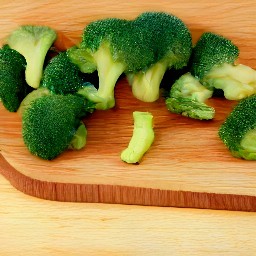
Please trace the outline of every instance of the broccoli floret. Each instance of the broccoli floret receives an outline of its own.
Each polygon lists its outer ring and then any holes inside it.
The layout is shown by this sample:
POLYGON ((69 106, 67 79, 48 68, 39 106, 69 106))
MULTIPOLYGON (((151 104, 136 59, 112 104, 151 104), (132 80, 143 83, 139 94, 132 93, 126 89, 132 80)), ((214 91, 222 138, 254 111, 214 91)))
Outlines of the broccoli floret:
POLYGON ((248 160, 256 160, 256 117, 255 113, 256 105, 256 95, 254 94, 243 99, 236 105, 219 129, 219 136, 234 157, 241 158, 248 160))
POLYGON ((71 62, 69 57, 68 57, 66 52, 61 52, 51 60, 44 70, 42 81, 40 87, 48 88, 52 93, 59 94, 64 94, 75 93, 83 86, 84 82, 84 75, 75 64, 71 62))
POLYGON ((21 102, 27 94, 31 91, 30 87, 26 84, 25 79, 25 72, 26 62, 23 56, 15 50, 11 49, 6 45, 0 49, 0 98, 4 106, 8 111, 12 112, 16 112, 19 107, 21 102))
POLYGON ((91 72, 98 71, 99 79, 99 87, 97 93, 97 99, 102 101, 97 103, 97 108, 102 109, 112 108, 115 104, 114 93, 114 88, 119 77, 124 73, 127 75, 129 81, 132 85, 134 96, 144 101, 155 101, 159 96, 159 91, 160 83, 166 70, 171 67, 180 68, 186 65, 189 59, 191 52, 192 45, 191 34, 183 22, 175 16, 160 12, 145 12, 134 20, 127 20, 111 18, 96 21, 89 24, 84 30, 82 41, 79 46, 69 49, 68 54, 72 61, 84 72, 91 72))
POLYGON ((152 144, 154 140, 153 119, 152 113, 146 112, 135 111, 134 113, 133 111, 134 127, 132 137, 126 149, 122 151, 121 156, 121 160, 128 163, 139 163, 146 152, 148 151, 152 144))
MULTIPOLYGON (((192 51, 192 41, 191 34, 188 28, 181 19, 171 14, 160 12, 147 12, 142 14, 135 19, 134 24, 143 35, 149 52, 153 52, 153 62, 145 68, 137 72, 132 71, 127 74, 129 83, 132 85, 132 90, 135 97, 146 102, 152 102, 158 99, 160 94, 159 90, 161 82, 165 73, 168 69, 173 68, 177 70, 182 68, 187 65, 192 51)), ((140 57, 144 59, 144 56, 140 57)))
POLYGON ((85 100, 82 96, 74 95, 61 95, 51 94, 49 95, 45 95, 32 101, 30 106, 25 109, 22 116, 22 135, 26 146, 31 153, 44 159, 50 160, 56 157, 68 148, 73 148, 80 149, 85 143, 87 139, 83 136, 87 134, 81 122, 82 118, 89 112, 91 112, 91 103, 85 100))
POLYGON ((17 51, 25 57, 27 63, 25 76, 27 82, 31 87, 35 88, 39 87, 42 76, 45 58, 48 51, 55 40, 57 36, 54 30, 46 26, 25 25, 18 28, 11 33, 7 40, 7 44, 13 49, 17 51))
POLYGON ((209 106, 204 102, 212 96, 213 92, 212 90, 209 90, 200 83, 198 79, 191 75, 191 73, 187 73, 183 75, 172 85, 169 96, 166 100, 166 105, 168 110, 174 113, 181 114, 188 117, 196 119, 204 120, 208 120, 213 118, 215 114, 215 109, 209 106))
POLYGON ((225 98, 229 100, 239 100, 256 92, 256 71, 249 67, 242 64, 237 64, 239 53, 238 47, 230 40, 220 35, 210 32, 206 32, 200 37, 193 50, 191 61, 191 73, 200 80, 203 85, 210 89, 219 89, 223 90, 225 98))
POLYGON ((109 18, 107 19, 99 20, 91 23, 85 27, 83 34, 82 41, 79 47, 73 47, 68 50, 68 55, 73 62, 78 65, 81 71, 90 73, 97 70, 99 79, 99 87, 97 91, 98 98, 101 99, 101 102, 97 102, 96 109, 106 109, 111 108, 115 105, 114 92, 114 88, 117 81, 126 68, 126 64, 124 60, 124 52, 127 57, 129 55, 128 51, 123 51, 125 37, 128 33, 128 21, 120 19, 109 18))

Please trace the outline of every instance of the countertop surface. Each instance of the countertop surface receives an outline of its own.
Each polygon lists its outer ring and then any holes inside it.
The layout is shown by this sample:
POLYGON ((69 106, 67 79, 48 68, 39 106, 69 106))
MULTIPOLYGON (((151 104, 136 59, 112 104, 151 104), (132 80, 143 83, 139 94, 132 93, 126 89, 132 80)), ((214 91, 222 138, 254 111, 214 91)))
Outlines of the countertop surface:
POLYGON ((21 255, 37 255, 139 255, 226 255, 234 255, 253 256, 256 252, 256 213, 190 209, 120 205, 73 203, 65 203, 43 200, 25 195, 12 187, 7 180, 0 175, 0 256, 21 255))

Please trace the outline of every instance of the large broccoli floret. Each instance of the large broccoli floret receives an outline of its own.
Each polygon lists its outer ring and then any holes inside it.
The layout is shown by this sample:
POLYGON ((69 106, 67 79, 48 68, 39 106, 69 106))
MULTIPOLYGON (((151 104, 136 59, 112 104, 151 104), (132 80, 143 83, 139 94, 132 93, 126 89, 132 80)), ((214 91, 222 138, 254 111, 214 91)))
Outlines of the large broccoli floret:
MULTIPOLYGON (((129 82, 132 86, 132 90, 135 97, 146 102, 153 102, 159 98, 159 90, 161 82, 166 71, 171 68, 180 69, 187 65, 192 51, 192 43, 191 34, 188 28, 181 19, 171 14, 160 12, 146 12, 137 17, 133 23, 139 33, 133 38, 136 38, 142 34, 148 48, 148 52, 153 53, 154 57, 152 63, 139 71, 140 72, 132 71, 127 74, 129 82)), ((144 56, 140 57, 144 59, 144 56)))
MULTIPOLYGON (((126 74, 132 86, 135 97, 144 101, 155 101, 159 96, 159 91, 160 83, 166 70, 170 67, 180 68, 186 65, 190 56, 192 43, 190 33, 182 21, 176 17, 172 15, 160 12, 148 12, 141 15, 136 19, 131 21, 120 19, 112 18, 96 21, 91 23, 85 28, 81 44, 77 47, 69 48, 68 54, 72 61, 79 66, 81 71, 86 72, 91 72, 98 71, 99 79, 99 87, 97 91, 97 108, 102 109, 112 108, 115 104, 114 93, 114 88, 118 79, 122 73, 126 74)), ((92 90, 95 96, 95 90, 92 90)))
POLYGON ((75 93, 83 86, 84 82, 84 75, 75 64, 71 62, 66 52, 61 52, 50 61, 46 67, 44 71, 42 81, 40 87, 48 88, 52 93, 59 94, 64 94, 75 93))
POLYGON ((167 109, 174 113, 181 114, 188 117, 196 119, 204 120, 208 120, 213 118, 215 114, 214 108, 207 105, 205 101, 211 97, 214 91, 208 89, 200 83, 198 79, 191 75, 191 73, 186 73, 179 78, 172 86, 170 91, 169 96, 166 100, 167 109))
POLYGON ((35 88, 39 87, 43 71, 44 63, 46 55, 51 46, 56 38, 56 32, 52 29, 46 26, 25 25, 18 28, 11 33, 7 40, 7 44, 13 49, 17 51, 25 57, 27 63, 25 76, 27 82, 31 87, 35 88))
POLYGON ((11 49, 6 45, 0 49, 0 98, 4 106, 8 111, 12 112, 16 112, 19 107, 21 102, 25 97, 31 90, 29 86, 25 83, 25 72, 26 62, 23 56, 15 50, 11 49))
POLYGON ((31 153, 44 159, 50 160, 55 158, 65 150, 69 148, 80 149, 85 145, 86 139, 86 129, 81 120, 86 114, 92 110, 92 104, 84 99, 82 96, 74 95, 61 95, 51 94, 42 96, 32 101, 30 106, 25 109, 22 116, 22 134, 25 144, 31 153))
POLYGON ((79 47, 74 47, 68 50, 68 55, 73 62, 78 65, 81 71, 90 73, 97 70, 99 79, 99 87, 97 91, 98 101, 96 107, 99 109, 106 109, 111 108, 115 105, 114 92, 114 88, 117 81, 126 68, 125 56, 127 56, 133 52, 124 51, 123 49, 125 45, 125 38, 129 33, 129 22, 125 20, 112 18, 100 20, 91 23, 85 27, 83 34, 82 41, 79 47))
POLYGON ((219 89, 223 90, 225 98, 231 100, 239 100, 256 92, 256 71, 249 67, 241 64, 236 64, 239 54, 239 49, 232 41, 220 35, 206 31, 200 38, 194 47, 191 62, 191 73, 200 80, 203 85, 212 90, 215 89, 219 89))
POLYGON ((256 105, 256 95, 251 95, 241 100, 234 108, 219 129, 219 135, 221 139, 231 152, 234 157, 242 158, 248 160, 256 160, 256 117, 255 113, 256 105))

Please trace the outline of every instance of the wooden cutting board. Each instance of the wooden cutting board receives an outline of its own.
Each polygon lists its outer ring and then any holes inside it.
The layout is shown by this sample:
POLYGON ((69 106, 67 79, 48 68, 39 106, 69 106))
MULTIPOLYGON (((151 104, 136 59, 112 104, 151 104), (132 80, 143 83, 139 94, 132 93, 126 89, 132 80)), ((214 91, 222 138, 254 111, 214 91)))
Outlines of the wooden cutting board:
MULTIPOLYGON (((218 137, 218 128, 236 103, 222 99, 210 99, 209 104, 216 108, 216 118, 210 121, 197 121, 168 112, 162 98, 153 103, 143 103, 135 99, 125 78, 118 82, 116 89, 116 108, 106 111, 98 111, 84 121, 88 129, 88 144, 82 151, 67 151, 52 161, 46 161, 31 155, 24 145, 21 135, 21 120, 17 113, 9 113, 0 104, 0 171, 10 182, 15 187, 23 192, 36 197, 52 200, 64 201, 113 203, 219 209, 233 210, 256 211, 256 162, 233 158, 218 137), (127 145, 132 135, 133 125, 132 114, 135 110, 153 112, 156 138, 154 143, 139 165, 130 165, 120 161, 120 153, 127 145)), ((56 44, 63 49, 79 41, 82 29, 89 21, 106 17, 118 17, 131 18, 145 10, 161 10, 171 12, 182 18, 191 29, 195 41, 203 31, 215 31, 230 37, 241 49, 240 62, 255 68, 256 36, 254 15, 256 10, 255 1, 219 1, 212 3, 201 1, 154 1, 140 2, 128 1, 99 1, 89 4, 76 1, 40 1, 34 2, 26 0, 13 2, 3 3, 0 11, 1 23, 0 39, 2 44, 10 31, 18 25, 28 23, 52 25, 58 32, 59 38, 56 44)))

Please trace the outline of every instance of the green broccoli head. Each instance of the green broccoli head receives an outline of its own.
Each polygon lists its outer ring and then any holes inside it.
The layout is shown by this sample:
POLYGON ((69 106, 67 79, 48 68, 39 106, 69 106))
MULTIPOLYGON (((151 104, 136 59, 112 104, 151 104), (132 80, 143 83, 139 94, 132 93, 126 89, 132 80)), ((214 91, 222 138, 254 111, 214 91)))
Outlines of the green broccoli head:
POLYGON ((64 94, 75 93, 83 86, 84 80, 84 75, 75 64, 71 62, 69 57, 68 57, 66 52, 62 52, 50 60, 44 71, 42 81, 40 87, 48 88, 52 92, 56 94, 64 94))
POLYGON ((215 114, 214 108, 207 105, 205 101, 213 95, 213 91, 206 88, 200 83, 198 79, 192 76, 191 73, 186 73, 179 78, 172 86, 170 90, 169 96, 166 100, 166 105, 168 110, 174 113, 181 114, 181 115, 196 119, 205 120, 213 119, 215 114))
POLYGON ((210 32, 204 32, 201 36, 194 47, 193 52, 191 58, 191 73, 196 77, 198 77, 201 81, 204 77, 213 67, 220 66, 225 63, 233 64, 237 60, 239 55, 239 51, 238 46, 234 45, 232 41, 220 35, 210 32))
POLYGON ((114 88, 118 79, 125 70, 126 66, 120 53, 122 51, 119 47, 121 44, 115 37, 120 39, 121 41, 128 21, 112 18, 95 21, 86 26, 84 30, 80 46, 69 49, 68 54, 72 62, 78 66, 81 71, 90 73, 97 70, 99 79, 98 97, 102 99, 102 102, 97 102, 96 109, 106 109, 111 108, 115 105, 114 92, 114 88))
POLYGON ((42 76, 45 58, 48 51, 55 40, 57 36, 54 30, 46 26, 25 25, 18 28, 11 33, 7 40, 7 44, 13 49, 17 51, 25 57, 27 63, 25 76, 27 82, 31 87, 35 88, 39 87, 42 76))
POLYGON ((233 100, 239 100, 252 94, 256 93, 255 87, 256 83, 256 71, 250 67, 240 64, 235 63, 239 56, 239 49, 232 41, 220 35, 206 31, 200 38, 194 47, 191 59, 191 73, 200 80, 203 85, 210 89, 218 89, 222 90, 226 99, 233 100))
POLYGON ((152 102, 159 98, 159 91, 160 85, 166 70, 171 68, 180 69, 187 65, 192 51, 192 40, 190 31, 183 21, 174 15, 162 12, 147 12, 142 14, 135 19, 134 24, 138 29, 144 35, 146 44, 150 52, 152 52, 154 57, 150 65, 143 69, 137 72, 132 71, 127 74, 129 83, 132 85, 132 90, 135 97, 143 101, 152 102))
POLYGON ((21 102, 25 97, 31 90, 29 86, 25 83, 25 72, 26 62, 23 56, 15 50, 11 49, 6 45, 0 49, 0 98, 4 106, 8 111, 12 112, 16 112, 19 107, 21 102))
POLYGON ((256 160, 256 117, 255 113, 256 105, 256 95, 252 95, 245 98, 240 101, 234 108, 219 129, 219 136, 234 157, 242 158, 248 160, 256 160))
POLYGON ((71 48, 68 54, 74 64, 78 65, 81 71, 89 72, 98 71, 99 79, 98 98, 102 98, 102 102, 97 104, 97 108, 102 109, 112 108, 115 104, 114 93, 114 88, 117 81, 121 74, 125 73, 134 90, 135 97, 147 101, 153 101, 157 99, 159 95, 159 86, 165 72, 169 67, 181 68, 187 63, 191 53, 192 43, 190 32, 182 21, 176 17, 172 15, 160 12, 148 12, 142 14, 134 20, 127 20, 111 18, 96 21, 91 23, 85 27, 81 43, 78 48, 71 48))
POLYGON ((91 112, 91 103, 85 100, 83 97, 69 94, 70 95, 61 95, 51 94, 49 95, 45 95, 32 101, 30 107, 26 108, 22 116, 22 135, 26 146, 31 153, 44 159, 50 160, 53 159, 67 149, 76 147, 81 148, 81 143, 77 142, 77 137, 85 141, 85 139, 78 134, 86 134, 83 127, 80 127, 82 118, 89 112, 91 112), (74 143, 74 137, 76 138, 74 143))

